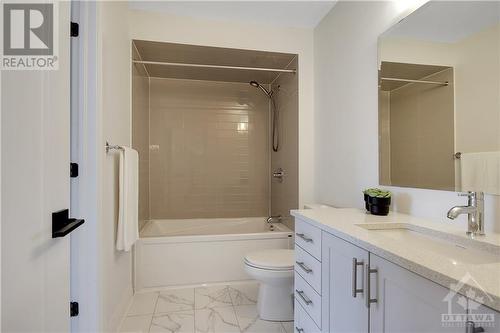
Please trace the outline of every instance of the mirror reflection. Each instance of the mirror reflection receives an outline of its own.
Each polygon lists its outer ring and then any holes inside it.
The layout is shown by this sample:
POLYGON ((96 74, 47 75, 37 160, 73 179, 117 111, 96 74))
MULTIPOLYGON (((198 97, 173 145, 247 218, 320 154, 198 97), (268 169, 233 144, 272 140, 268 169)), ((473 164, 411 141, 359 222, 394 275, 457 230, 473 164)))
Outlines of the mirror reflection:
POLYGON ((500 194, 500 3, 471 1, 443 2, 431 1, 407 17, 381 36, 379 40, 379 156, 380 184, 385 185, 457 191, 482 191, 493 194, 500 194))

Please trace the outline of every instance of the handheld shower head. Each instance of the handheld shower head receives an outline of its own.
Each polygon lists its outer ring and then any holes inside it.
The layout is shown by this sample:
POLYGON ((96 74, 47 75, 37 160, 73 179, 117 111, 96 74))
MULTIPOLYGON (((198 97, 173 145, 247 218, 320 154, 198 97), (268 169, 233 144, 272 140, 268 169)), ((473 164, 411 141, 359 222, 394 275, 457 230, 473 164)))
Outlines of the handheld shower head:
POLYGON ((278 110, 274 99, 272 90, 268 90, 257 81, 252 80, 248 83, 252 86, 256 88, 260 88, 267 96, 270 99, 272 111, 272 148, 274 152, 278 152, 280 146, 279 141, 278 114, 278 110))
POLYGON ((269 91, 263 86, 258 82, 253 80, 248 83, 253 87, 260 88, 270 99, 274 91, 269 91))

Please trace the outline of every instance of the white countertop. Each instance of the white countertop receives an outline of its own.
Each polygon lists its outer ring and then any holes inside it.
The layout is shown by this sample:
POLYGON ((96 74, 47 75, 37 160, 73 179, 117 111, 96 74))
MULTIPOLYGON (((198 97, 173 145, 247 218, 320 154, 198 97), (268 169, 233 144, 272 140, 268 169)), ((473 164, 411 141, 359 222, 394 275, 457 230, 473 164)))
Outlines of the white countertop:
POLYGON ((293 210, 292 215, 364 249, 445 287, 461 293, 465 289, 461 283, 475 291, 474 300, 500 312, 500 234, 491 233, 484 236, 478 236, 473 242, 465 233, 465 229, 445 222, 441 224, 404 214, 390 212, 389 216, 378 216, 367 214, 364 210, 345 208, 324 208, 293 210), (377 224, 379 223, 402 223, 435 231, 441 235, 446 234, 450 242, 457 242, 471 248, 483 250, 491 260, 484 260, 479 255, 476 262, 473 257, 466 260, 461 260, 431 248, 424 248, 408 245, 408 238, 404 241, 395 237, 388 237, 382 233, 370 231, 355 224, 377 224))

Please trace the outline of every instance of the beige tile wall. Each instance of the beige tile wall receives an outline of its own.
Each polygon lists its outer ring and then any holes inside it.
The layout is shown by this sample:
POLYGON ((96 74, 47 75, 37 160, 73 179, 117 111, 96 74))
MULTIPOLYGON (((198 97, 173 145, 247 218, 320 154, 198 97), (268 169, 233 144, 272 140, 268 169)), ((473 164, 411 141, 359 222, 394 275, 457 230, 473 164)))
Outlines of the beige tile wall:
POLYGON ((432 81, 447 81, 451 84, 447 86, 441 86, 410 84, 390 92, 390 134, 391 184, 397 186, 438 189, 455 190, 454 141, 454 102, 453 69, 449 69, 425 78, 432 81))
POLYGON ((132 88, 132 147, 138 151, 139 155, 139 222, 141 227, 144 222, 148 220, 150 215, 149 198, 149 78, 144 76, 139 65, 133 65, 132 88))
POLYGON ((152 219, 228 217, 267 216, 269 211, 269 101, 267 97, 249 84, 150 78, 150 211, 152 219))
MULTIPOLYGON (((284 169, 285 174, 284 181, 281 183, 272 178, 271 184, 271 209, 272 215, 281 215, 285 218, 284 223, 293 229, 294 225, 293 217, 290 214, 290 209, 298 209, 298 119, 298 74, 293 75, 283 74, 275 81, 272 86, 276 103, 280 116, 279 124, 280 134, 280 147, 278 152, 271 152, 271 169, 275 170, 280 167, 284 169)), ((297 58, 287 67, 291 69, 297 69, 298 64, 297 58)))

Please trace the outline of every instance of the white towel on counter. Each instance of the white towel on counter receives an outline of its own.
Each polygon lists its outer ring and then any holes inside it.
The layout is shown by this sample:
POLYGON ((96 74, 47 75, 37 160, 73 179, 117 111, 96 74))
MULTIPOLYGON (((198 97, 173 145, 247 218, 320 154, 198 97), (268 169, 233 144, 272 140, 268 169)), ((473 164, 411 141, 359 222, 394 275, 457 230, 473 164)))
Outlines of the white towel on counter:
POLYGON ((491 152, 465 153, 461 154, 461 186, 463 191, 481 191, 492 194, 500 194, 500 151, 493 151, 491 152))
POLYGON ((139 236, 138 215, 138 153, 133 149, 126 147, 120 150, 119 169, 119 210, 116 246, 117 250, 129 251, 134 243, 136 242, 139 236))

